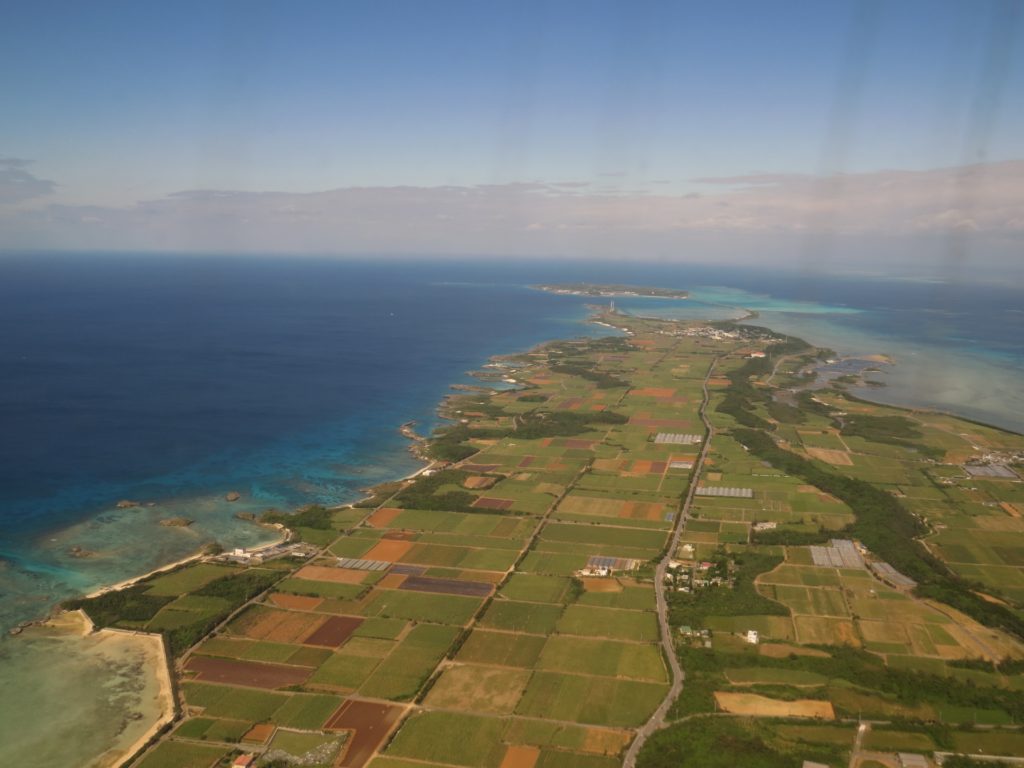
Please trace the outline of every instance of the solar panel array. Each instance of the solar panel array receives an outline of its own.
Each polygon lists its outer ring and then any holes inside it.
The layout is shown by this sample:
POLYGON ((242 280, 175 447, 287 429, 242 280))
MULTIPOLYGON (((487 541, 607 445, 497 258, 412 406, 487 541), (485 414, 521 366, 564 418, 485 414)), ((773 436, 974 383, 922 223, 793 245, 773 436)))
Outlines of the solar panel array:
POLYGON ((990 465, 965 465, 964 468, 971 476, 980 477, 995 477, 1009 479, 1016 479, 1018 476, 1010 469, 1006 465, 992 464, 990 465))
POLYGON ((897 571, 889 564, 885 562, 872 562, 869 565, 879 578, 892 584, 898 587, 913 588, 918 584, 915 581, 897 571))
POLYGON ((348 558, 338 558, 337 563, 338 567, 357 570, 378 571, 386 570, 392 563, 385 561, 348 558))
POLYGON ((700 496, 713 497, 748 498, 753 498, 753 490, 749 488, 725 487, 717 487, 699 486, 696 491, 696 495, 700 496))
POLYGON ((851 540, 839 540, 833 539, 830 546, 810 546, 812 559, 815 565, 823 567, 848 568, 863 568, 865 564, 863 559, 851 540))
POLYGON ((700 443, 703 439, 701 435, 674 433, 657 433, 654 442, 658 444, 668 444, 691 445, 700 443))

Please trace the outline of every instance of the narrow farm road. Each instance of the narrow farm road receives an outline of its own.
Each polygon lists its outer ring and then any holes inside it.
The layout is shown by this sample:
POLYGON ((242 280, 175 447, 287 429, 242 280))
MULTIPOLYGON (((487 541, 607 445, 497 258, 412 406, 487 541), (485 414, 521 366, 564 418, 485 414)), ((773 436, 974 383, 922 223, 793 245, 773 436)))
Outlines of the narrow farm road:
POLYGON ((709 400, 708 383, 719 359, 717 355, 712 361, 702 384, 703 397, 699 412, 706 430, 706 436, 692 474, 693 480, 688 489, 686 497, 676 521, 666 553, 656 568, 655 577, 656 602, 662 645, 669 664, 671 686, 664 699, 652 716, 638 731, 624 758, 623 768, 634 768, 637 756, 646 740, 664 725, 668 710, 681 691, 684 680, 684 673, 679 664, 669 622, 665 583, 665 577, 669 562, 674 556, 694 497, 698 482, 714 433, 714 429, 706 413, 709 400))

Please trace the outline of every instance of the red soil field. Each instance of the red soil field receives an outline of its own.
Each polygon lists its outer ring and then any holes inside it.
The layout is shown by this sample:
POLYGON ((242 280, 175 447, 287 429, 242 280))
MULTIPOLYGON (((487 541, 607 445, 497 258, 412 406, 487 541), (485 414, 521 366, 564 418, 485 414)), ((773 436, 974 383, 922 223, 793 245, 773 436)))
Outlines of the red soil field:
POLYGON ((243 742, 259 743, 261 744, 267 742, 277 728, 273 723, 260 723, 252 727, 242 738, 243 742))
POLYGON ((331 566, 307 565, 302 568, 295 574, 297 578, 319 581, 353 584, 361 584, 369 572, 365 571, 346 569, 331 566))
POLYGON ((326 647, 338 647, 363 623, 363 619, 355 617, 339 616, 332 616, 316 629, 303 641, 303 645, 310 645, 326 647))
POLYGON ((349 730, 354 732, 347 741, 345 753, 338 765, 342 768, 362 768, 386 738, 403 713, 405 708, 399 706, 349 700, 344 702, 324 726, 325 730, 349 730))
POLYGON ((377 528, 386 528, 403 510, 395 508, 380 508, 370 516, 367 520, 368 525, 377 528))
POLYGON ((195 673, 195 679, 200 681, 270 689, 282 688, 303 683, 309 676, 312 670, 308 668, 256 662, 193 656, 188 659, 185 666, 187 670, 195 673))
POLYGON ((646 388, 639 388, 631 390, 629 394, 632 396, 636 396, 658 398, 672 398, 677 390, 670 388, 662 388, 648 387, 646 388))
POLYGON ((384 561, 389 562, 395 562, 401 559, 413 546, 411 542, 399 540, 382 540, 363 556, 363 559, 384 561))
POLYGON ((589 592, 608 592, 615 593, 622 592, 623 588, 620 582, 616 579, 597 577, 584 577, 580 579, 585 590, 589 592))
POLYGON ((302 611, 313 611, 323 602, 321 598, 288 594, 284 593, 275 593, 270 596, 270 600, 273 604, 283 608, 302 611))
POLYGON ((396 589, 400 588, 406 578, 406 574, 396 573, 389 573, 378 582, 376 586, 380 589, 396 589))
POLYGON ((638 460, 633 462, 631 467, 628 471, 629 474, 662 474, 667 467, 667 463, 663 461, 638 460))
POLYGON ((499 768, 533 768, 539 758, 540 752, 540 748, 530 746, 509 745, 507 749, 499 768))

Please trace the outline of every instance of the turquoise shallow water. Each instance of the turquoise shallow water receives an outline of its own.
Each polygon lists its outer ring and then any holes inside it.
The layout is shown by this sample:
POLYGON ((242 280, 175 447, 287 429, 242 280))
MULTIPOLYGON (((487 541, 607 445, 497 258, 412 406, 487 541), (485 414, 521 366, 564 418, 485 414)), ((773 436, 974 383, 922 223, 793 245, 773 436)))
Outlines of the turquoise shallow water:
POLYGON ((6 691, 0 711, 0 754, 5 765, 33 768, 60 766, 107 766, 116 755, 108 751, 125 750, 146 734, 160 714, 159 685, 153 670, 161 656, 152 642, 108 631, 84 637, 33 627, 14 640, 0 644, 0 666, 6 691))
MULTIPOLYGON (((855 390, 858 395, 884 403, 910 407, 933 407, 1024 433, 1024 350, 1021 338, 997 341, 969 336, 984 328, 985 318, 975 320, 961 311, 958 318, 954 310, 928 307, 858 307, 779 298, 744 289, 700 286, 691 289, 691 301, 675 304, 647 300, 622 303, 623 307, 644 315, 693 319, 723 319, 740 317, 739 307, 757 312, 757 317, 746 322, 801 337, 817 346, 828 347, 845 356, 886 354, 895 362, 877 377, 886 387, 855 390)), ((1021 313, 1010 304, 995 308, 988 330, 1010 337, 1021 325, 1021 313)))

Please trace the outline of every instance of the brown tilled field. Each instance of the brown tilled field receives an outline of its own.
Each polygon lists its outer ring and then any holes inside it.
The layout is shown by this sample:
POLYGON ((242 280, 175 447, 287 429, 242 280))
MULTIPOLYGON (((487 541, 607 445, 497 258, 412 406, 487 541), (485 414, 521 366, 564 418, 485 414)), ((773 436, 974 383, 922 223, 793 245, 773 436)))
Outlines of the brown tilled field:
POLYGON ((282 608, 301 611, 312 611, 319 607, 323 600, 316 597, 295 595, 284 593, 273 593, 269 598, 271 603, 282 608))
POLYGON ((306 565, 295 574, 297 578, 337 583, 358 584, 362 583, 368 575, 368 571, 345 569, 331 566, 311 565, 306 565))
POLYGON ((301 684, 310 676, 312 669, 285 665, 213 658, 200 656, 191 656, 186 663, 185 669, 195 674, 194 679, 205 682, 271 689, 281 688, 301 684))
POLYGON ((311 633, 303 642, 304 645, 310 645, 326 647, 339 647, 363 622, 363 618, 343 616, 332 616, 311 633))
POLYGON ((382 540, 368 551, 362 558, 369 560, 377 560, 389 562, 396 562, 402 558, 413 546, 412 542, 401 540, 382 540))
POLYGON ((346 743, 345 751, 338 765, 342 768, 362 768, 377 748, 386 738, 403 713, 405 708, 400 706, 349 700, 344 702, 324 726, 325 730, 346 730, 353 731, 346 743))
POLYGON ((675 394, 677 389, 667 388, 645 387, 633 389, 629 392, 630 396, 646 397, 659 398, 657 399, 672 398, 675 394))
POLYGON ((375 528, 386 528, 402 511, 402 509, 382 507, 374 512, 367 520, 367 524, 375 528))
POLYGON ((623 587, 618 580, 613 578, 591 577, 583 577, 579 580, 582 582, 585 591, 590 592, 617 593, 623 591, 623 587))
POLYGON ((513 500, 488 497, 479 497, 472 505, 473 507, 489 509, 507 510, 513 506, 514 502, 513 500))
POLYGON ((539 748, 530 746, 509 745, 500 765, 500 768, 531 768, 535 765, 540 754, 539 748))
POLYGON ((260 723, 252 727, 242 738, 243 742, 257 743, 262 744, 267 742, 276 730, 276 726, 272 723, 260 723))
POLYGON ((251 639, 290 643, 297 642, 298 638, 307 635, 314 626, 318 625, 322 620, 321 616, 284 610, 268 609, 245 615, 231 630, 251 639))
POLYGON ((392 572, 383 577, 377 584, 377 589, 399 589, 407 577, 407 574, 392 572))
POLYGON ((622 502, 622 508, 619 513, 619 518, 637 519, 651 521, 659 521, 663 520, 667 510, 664 504, 652 502, 622 502))

